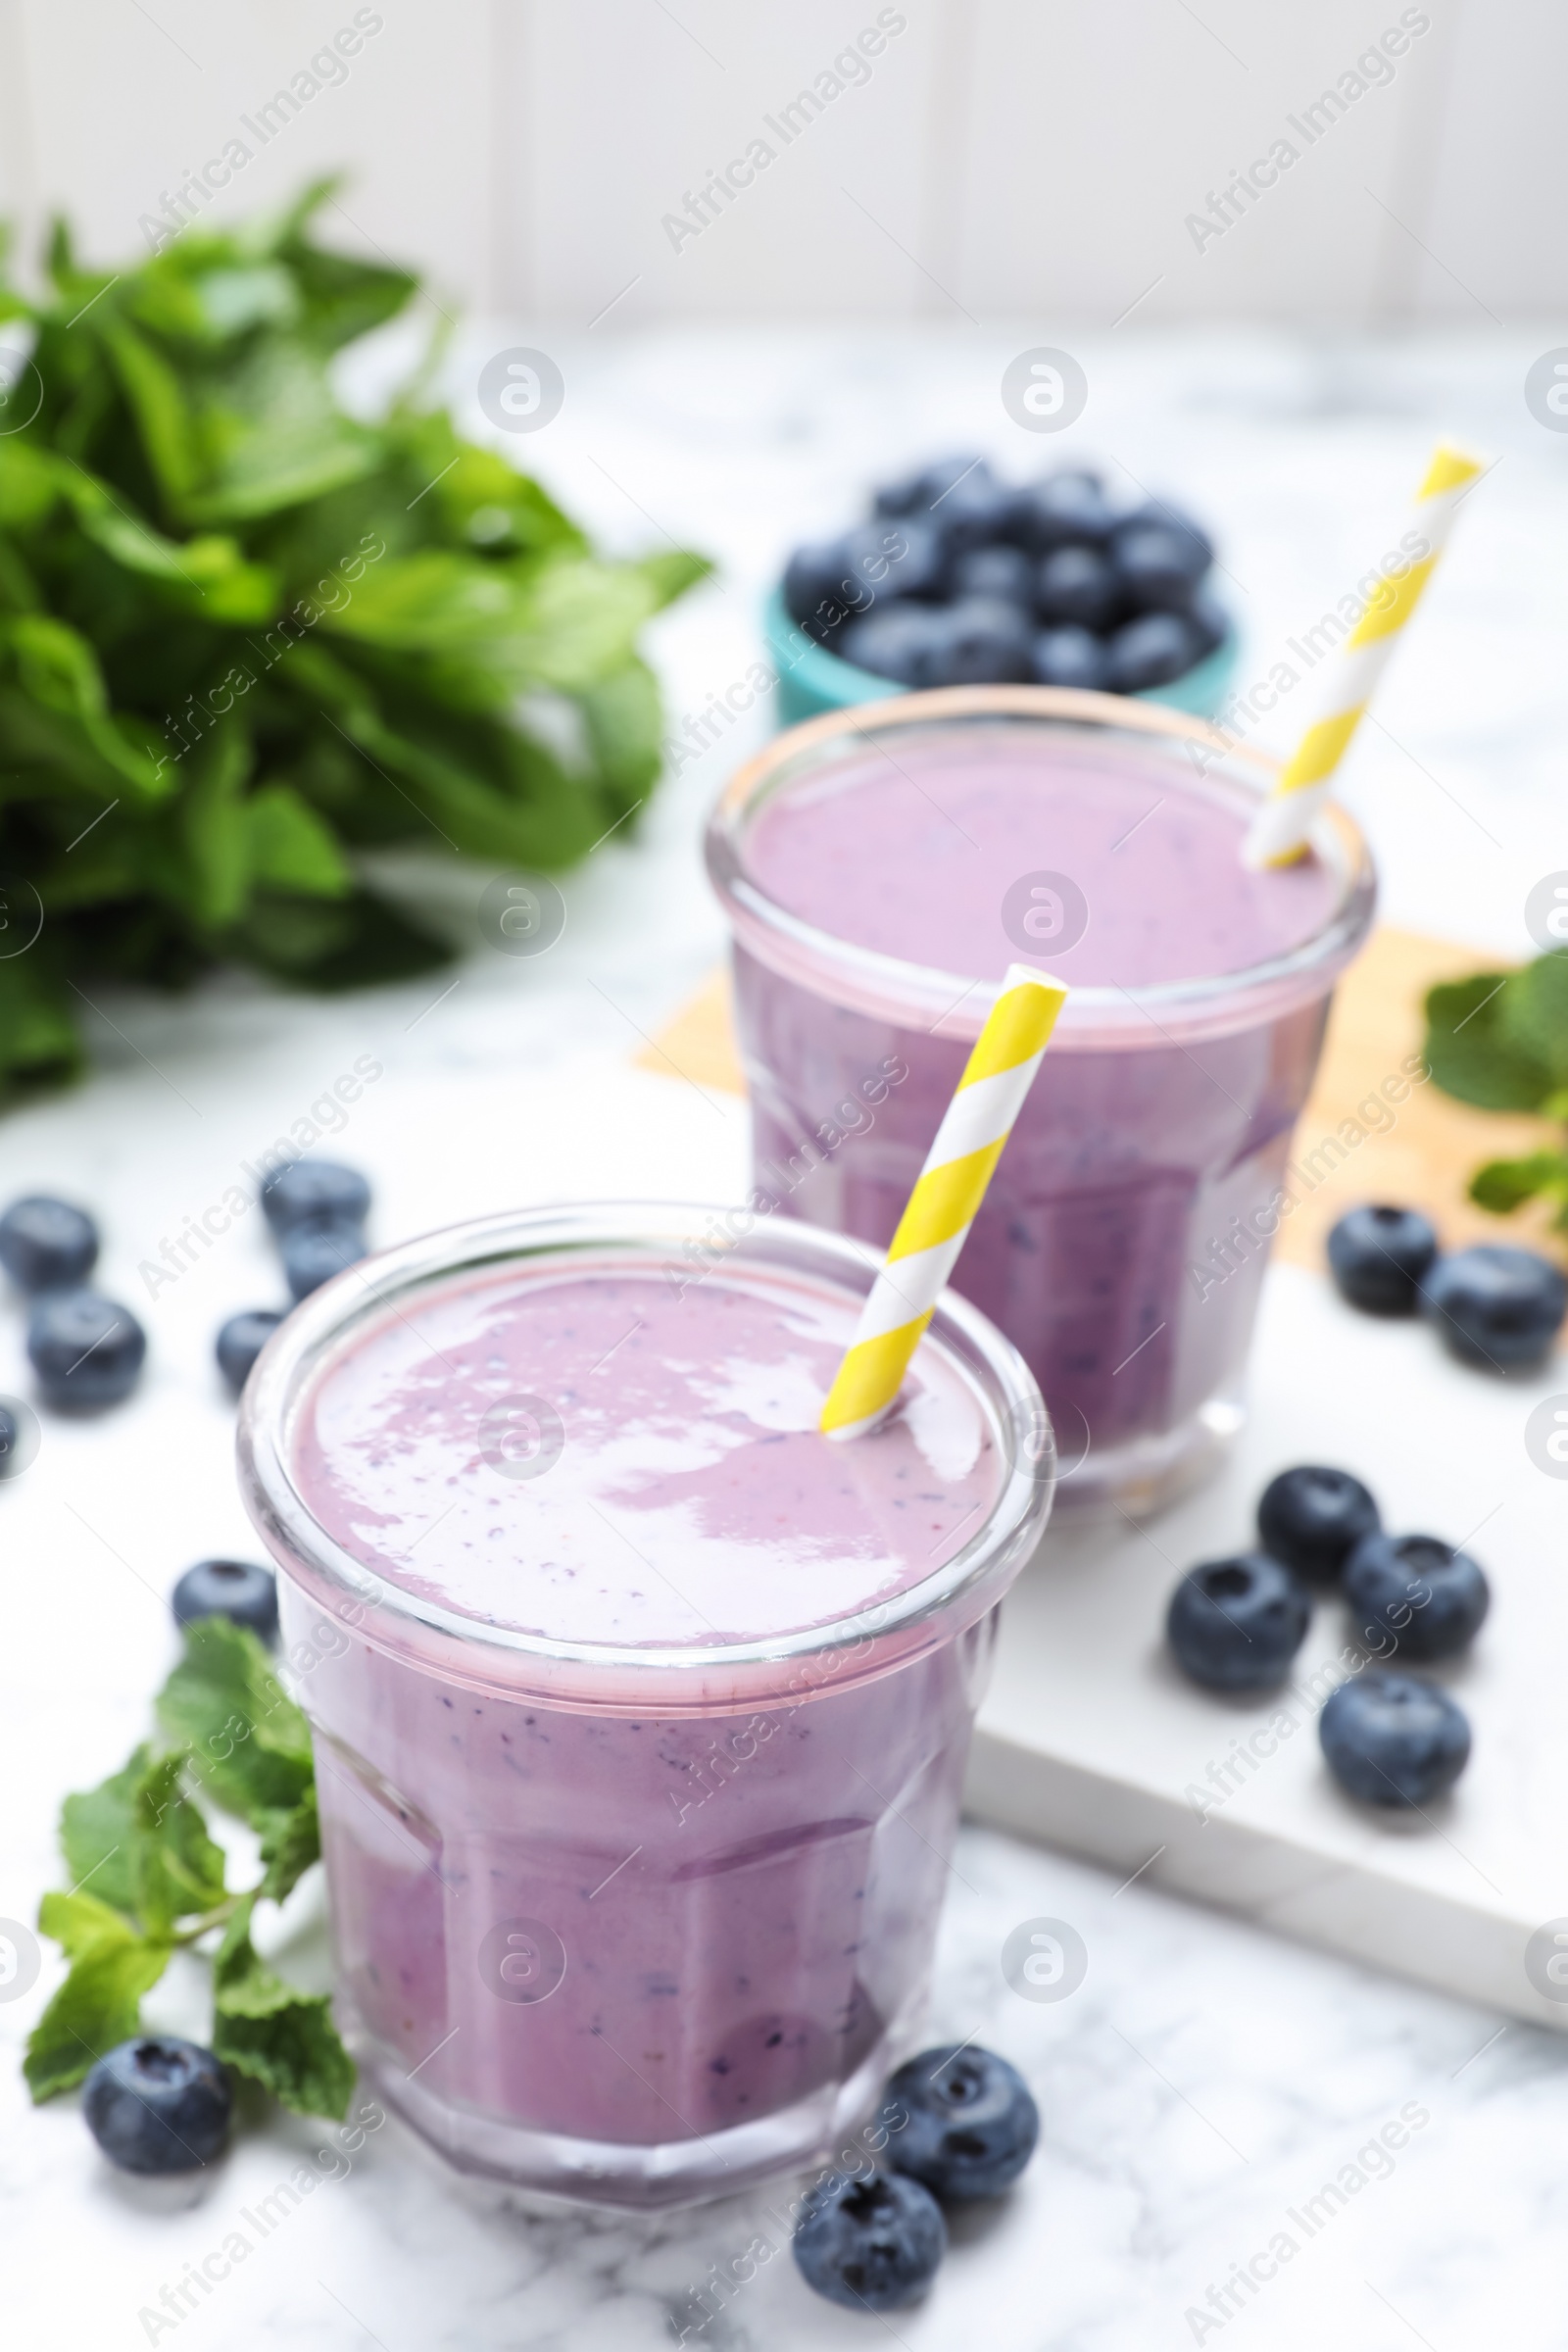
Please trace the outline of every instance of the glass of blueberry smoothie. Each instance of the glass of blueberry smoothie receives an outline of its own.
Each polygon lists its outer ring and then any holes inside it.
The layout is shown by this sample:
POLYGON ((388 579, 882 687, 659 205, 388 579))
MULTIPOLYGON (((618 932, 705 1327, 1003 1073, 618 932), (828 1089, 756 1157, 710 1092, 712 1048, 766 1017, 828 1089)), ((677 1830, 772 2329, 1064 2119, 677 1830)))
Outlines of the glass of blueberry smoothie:
POLYGON ((823 1439, 816 1418, 875 1270, 863 1247, 768 1211, 616 1204, 521 1213, 451 1230, 363 1262, 307 1298, 268 1346, 245 1393, 238 1450, 247 1506, 280 1567, 284 1644, 313 1729, 342 2023, 381 2094, 458 2167, 547 2194, 644 2208, 725 2193, 818 2153, 860 2121, 917 2030, 969 1738, 1004 1592, 1037 1541, 1051 1502, 1054 1456, 1040 1396, 1017 1352, 973 1307, 946 1295, 889 1422, 850 1445, 823 1439))
POLYGON ((1242 845, 1271 763, 1227 746, 1204 722, 1156 706, 1056 689, 1000 686, 923 693, 826 715, 782 735, 731 782, 709 828, 709 869, 732 923, 737 1020, 753 1104, 756 1181, 788 1210, 885 1249, 1008 962, 1038 961, 1072 989, 1047 1055, 967 1239, 955 1281, 1014 1341, 1041 1384, 1063 1456, 1057 1511, 1152 1510, 1205 1473, 1241 1423, 1244 1370, 1269 1241, 1287 1202, 1286 1158, 1319 1054, 1334 981, 1368 930, 1376 889, 1362 838, 1343 811, 1326 811, 1306 858, 1287 867, 1250 871, 1242 845), (867 1075, 904 1072, 872 1102, 867 1075))

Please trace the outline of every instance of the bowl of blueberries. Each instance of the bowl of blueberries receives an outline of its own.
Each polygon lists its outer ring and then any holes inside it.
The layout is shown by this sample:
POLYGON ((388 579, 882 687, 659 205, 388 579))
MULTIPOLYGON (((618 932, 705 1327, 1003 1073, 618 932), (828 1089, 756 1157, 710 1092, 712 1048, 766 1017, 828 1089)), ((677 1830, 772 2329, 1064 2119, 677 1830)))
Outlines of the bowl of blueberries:
POLYGON ((938 460, 875 490, 870 517, 834 539, 798 546, 766 610, 765 626, 783 724, 903 692, 968 684, 1023 683, 1141 696, 1200 715, 1216 712, 1235 662, 1236 634, 1209 582, 1214 550, 1202 526, 1163 500, 1118 506, 1091 469, 1062 469, 1021 486, 1000 479, 982 457, 960 456, 938 460))

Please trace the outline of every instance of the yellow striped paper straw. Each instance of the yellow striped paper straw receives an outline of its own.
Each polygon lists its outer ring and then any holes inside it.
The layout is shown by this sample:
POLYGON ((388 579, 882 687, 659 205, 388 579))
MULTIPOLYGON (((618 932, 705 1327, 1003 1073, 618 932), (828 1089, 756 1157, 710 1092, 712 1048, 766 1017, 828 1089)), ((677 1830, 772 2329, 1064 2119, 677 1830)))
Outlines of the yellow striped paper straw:
POLYGON ((834 1439, 853 1439, 873 1427, 890 1408, 964 1241, 1046 1050, 1067 988, 1030 965, 1013 963, 973 1049, 860 1316, 857 1334, 836 1375, 820 1418, 820 1430, 834 1439))
POLYGON ((1414 528, 1426 551, 1399 579, 1387 576, 1332 664, 1319 716, 1310 724, 1254 821, 1244 854, 1252 867, 1290 863, 1302 854, 1314 822, 1384 668, 1415 608, 1446 544, 1458 506, 1470 483, 1485 469, 1477 460, 1450 445, 1441 444, 1434 454, 1414 506, 1414 528))

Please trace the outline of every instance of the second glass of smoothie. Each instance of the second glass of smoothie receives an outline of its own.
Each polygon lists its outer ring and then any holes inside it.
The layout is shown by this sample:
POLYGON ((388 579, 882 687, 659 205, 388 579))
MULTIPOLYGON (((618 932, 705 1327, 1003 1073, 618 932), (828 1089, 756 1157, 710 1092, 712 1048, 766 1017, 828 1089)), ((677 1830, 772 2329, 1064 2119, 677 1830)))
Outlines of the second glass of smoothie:
POLYGON ((460 2168, 572 2198, 646 2207, 721 2194, 843 2143, 917 2032, 968 1743, 1004 1592, 1039 1538, 1052 1495, 1050 1428, 1022 1359, 980 1314, 948 1294, 918 1350, 896 1414, 851 1445, 822 1439, 816 1419, 873 1276, 863 1249, 767 1212, 636 1205, 533 1212, 454 1229, 351 1268, 297 1308, 264 1353, 244 1395, 239 1452, 248 1507, 279 1565, 285 1649, 313 1729, 342 2021, 386 2099, 460 2168))
POLYGON ((1318 1061, 1334 979, 1365 937, 1376 895, 1366 849, 1348 817, 1331 808, 1299 863, 1259 872, 1246 866, 1242 846, 1271 764, 1228 750, 1201 720, 1105 696, 1005 686, 914 695, 825 717, 789 731, 734 779, 709 829, 709 866, 733 927, 737 1021, 753 1104, 757 1193, 794 1213, 886 1247, 1008 962, 1036 961, 1073 990, 967 1241, 954 1280, 1015 1342, 1041 1384, 1062 1452, 1057 1511, 1152 1510, 1205 1473, 1240 1424, 1245 1364, 1292 1136, 1318 1061))

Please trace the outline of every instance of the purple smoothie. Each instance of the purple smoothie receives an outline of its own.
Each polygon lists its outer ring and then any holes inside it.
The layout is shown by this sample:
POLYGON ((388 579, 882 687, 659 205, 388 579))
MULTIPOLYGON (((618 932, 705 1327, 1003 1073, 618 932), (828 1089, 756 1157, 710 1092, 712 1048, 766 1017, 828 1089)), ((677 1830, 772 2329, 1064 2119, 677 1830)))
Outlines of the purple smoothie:
POLYGON ((1294 1127, 1316 1069, 1333 979, 1370 920, 1371 881, 1330 827, 1314 853, 1291 867, 1252 872, 1241 856, 1255 790, 1192 757, 1177 713, 1151 713, 1151 725, 1062 723, 1004 689, 1013 718, 881 720, 879 706, 793 755, 788 736, 731 787, 710 836, 710 862, 734 923, 737 1013, 754 1106, 757 1182, 793 1213, 886 1247, 1005 965, 1032 959, 1071 984, 1073 993, 961 1255, 954 1281, 1017 1344, 1046 1394, 1064 1460, 1058 1503, 1151 1505, 1190 1481, 1238 1422, 1243 1368, 1294 1127), (873 1117, 845 1117, 871 1071, 908 1067, 873 1117))
POLYGON ((947 1346, 923 1344, 897 1419, 854 1446, 822 1440, 815 1419, 857 1317, 858 1293, 771 1265, 727 1263, 706 1273, 622 1258, 596 1266, 548 1258, 430 1281, 357 1325, 299 1388, 280 1446, 308 1543, 280 1544, 285 1640, 313 1724, 341 1997, 359 2044, 384 2092, 461 2165, 568 2191, 634 2203, 719 2190, 805 2155, 867 2104, 921 2002, 973 1712, 994 1635, 995 1592, 951 1619, 833 1646, 846 1618, 879 1629, 984 1533, 1018 1481, 992 1404, 947 1346), (369 1604, 332 1600, 308 1547, 357 1563, 369 1604))

